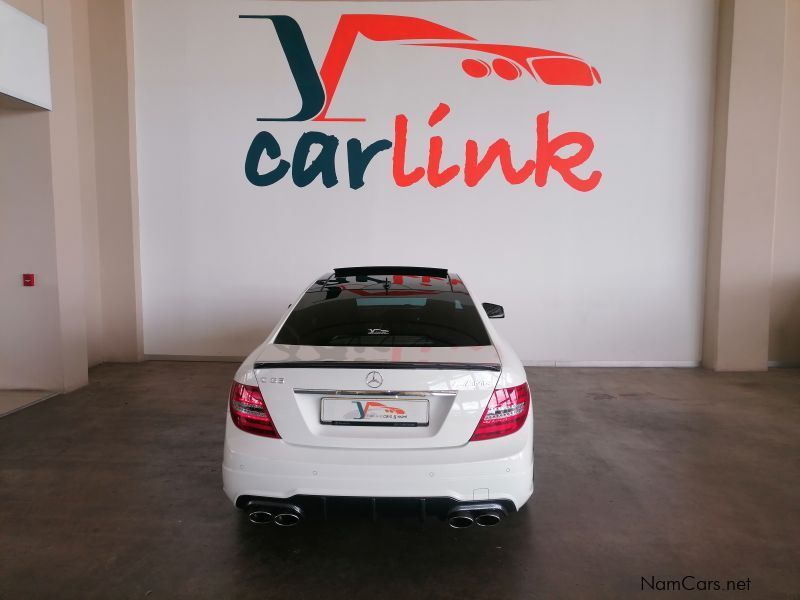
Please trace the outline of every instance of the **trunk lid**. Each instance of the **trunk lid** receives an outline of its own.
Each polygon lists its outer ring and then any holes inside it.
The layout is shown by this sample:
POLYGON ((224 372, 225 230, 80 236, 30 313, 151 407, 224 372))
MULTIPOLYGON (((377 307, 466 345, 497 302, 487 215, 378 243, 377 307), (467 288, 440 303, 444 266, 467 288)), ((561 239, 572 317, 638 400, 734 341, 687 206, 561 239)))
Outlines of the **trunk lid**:
POLYGON ((494 346, 454 347, 325 347, 266 344, 258 354, 254 364, 255 374, 267 407, 285 443, 316 447, 382 449, 444 448, 466 444, 481 418, 500 375, 500 360, 494 346), (408 402, 416 402, 414 415, 420 415, 419 404, 424 400, 427 404, 427 424, 412 426, 407 422, 382 424, 349 421, 345 424, 333 424, 328 413, 325 424, 321 416, 323 398, 329 408, 339 402, 352 403, 354 411, 377 410, 379 415, 410 408, 408 402))

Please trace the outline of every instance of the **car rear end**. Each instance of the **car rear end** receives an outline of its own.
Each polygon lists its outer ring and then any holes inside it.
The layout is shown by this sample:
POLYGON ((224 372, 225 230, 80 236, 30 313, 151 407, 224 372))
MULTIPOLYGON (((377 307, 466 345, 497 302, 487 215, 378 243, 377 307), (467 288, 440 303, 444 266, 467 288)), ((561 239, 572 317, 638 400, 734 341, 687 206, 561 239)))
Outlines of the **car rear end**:
POLYGON ((229 402, 223 470, 224 489, 235 505, 248 511, 251 521, 289 525, 315 513, 326 517, 347 498, 375 518, 400 507, 424 517, 432 513, 449 519, 452 525, 494 524, 526 503, 533 490, 533 427, 530 395, 523 368, 506 346, 495 342, 485 314, 481 314, 457 276, 446 273, 404 272, 398 268, 372 269, 393 271, 385 273, 338 270, 314 283, 269 338, 242 365, 236 375, 229 402))

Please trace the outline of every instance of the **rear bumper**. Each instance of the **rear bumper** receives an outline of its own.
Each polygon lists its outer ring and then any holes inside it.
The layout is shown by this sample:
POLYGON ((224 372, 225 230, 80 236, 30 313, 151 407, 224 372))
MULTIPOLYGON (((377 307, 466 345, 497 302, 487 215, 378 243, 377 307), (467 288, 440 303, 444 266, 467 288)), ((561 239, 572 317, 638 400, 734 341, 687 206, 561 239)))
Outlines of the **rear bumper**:
POLYGON ((515 512, 517 508, 511 500, 491 500, 487 502, 460 502, 452 498, 430 497, 421 498, 401 497, 360 497, 297 495, 289 498, 266 498, 246 496, 239 496, 235 506, 249 513, 254 510, 271 512, 273 516, 282 512, 292 512, 302 519, 320 519, 324 520, 345 516, 362 518, 371 517, 373 521, 386 517, 393 518, 415 517, 423 521, 429 516, 445 519, 459 512, 468 511, 474 513, 496 510, 500 512, 501 518, 515 512))
POLYGON ((223 464, 223 484, 226 495, 236 504, 239 499, 247 497, 286 499, 296 496, 391 498, 450 498, 456 501, 508 500, 518 509, 531 497, 533 490, 533 423, 531 415, 521 431, 498 439, 473 442, 454 448, 388 450, 324 448, 291 445, 284 441, 251 435, 236 428, 228 416, 223 464))

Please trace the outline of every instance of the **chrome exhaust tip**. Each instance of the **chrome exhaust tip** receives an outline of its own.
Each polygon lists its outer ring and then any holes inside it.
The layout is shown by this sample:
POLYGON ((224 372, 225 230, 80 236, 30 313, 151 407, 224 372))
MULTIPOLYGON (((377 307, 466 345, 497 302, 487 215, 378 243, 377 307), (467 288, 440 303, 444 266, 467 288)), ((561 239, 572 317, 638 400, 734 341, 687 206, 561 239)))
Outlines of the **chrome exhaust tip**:
POLYGON ((460 529, 466 528, 471 526, 474 522, 472 515, 468 513, 460 513, 449 516, 448 523, 451 528, 460 529))
POLYGON ((268 524, 273 521, 273 516, 270 512, 262 510, 253 510, 248 513, 248 518, 250 522, 259 525, 268 524))
POLYGON ((251 523, 259 525, 265 525, 272 524, 283 527, 289 527, 299 524, 303 518, 304 514, 302 509, 295 504, 268 500, 259 500, 251 500, 243 507, 251 523))
POLYGON ((498 525, 507 514, 507 510, 498 502, 487 501, 489 502, 466 502, 458 503, 452 507, 447 517, 448 523, 452 528, 461 529, 476 524, 480 527, 492 527, 498 525))
POLYGON ((294 526, 300 523, 302 517, 297 513, 291 512, 289 513, 281 513, 275 516, 274 521, 275 524, 282 527, 289 527, 294 526))
POLYGON ((478 515, 475 519, 475 523, 481 527, 492 527, 497 525, 501 522, 504 515, 498 511, 490 511, 478 515))

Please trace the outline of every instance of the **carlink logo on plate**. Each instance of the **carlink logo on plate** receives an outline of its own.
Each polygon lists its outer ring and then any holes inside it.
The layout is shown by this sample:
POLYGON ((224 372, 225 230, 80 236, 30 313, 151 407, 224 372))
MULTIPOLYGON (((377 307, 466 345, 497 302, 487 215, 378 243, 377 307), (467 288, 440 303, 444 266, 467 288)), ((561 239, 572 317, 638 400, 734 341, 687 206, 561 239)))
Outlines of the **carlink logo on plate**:
POLYGON ((373 415, 378 410, 383 410, 383 418, 406 418, 406 411, 400 408, 388 406, 380 402, 374 401, 366 401, 354 400, 353 402, 356 406, 359 413, 358 419, 365 419, 370 410, 373 409, 373 415))

